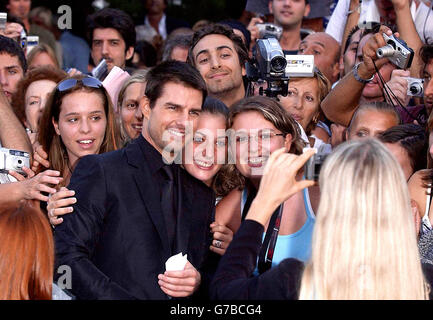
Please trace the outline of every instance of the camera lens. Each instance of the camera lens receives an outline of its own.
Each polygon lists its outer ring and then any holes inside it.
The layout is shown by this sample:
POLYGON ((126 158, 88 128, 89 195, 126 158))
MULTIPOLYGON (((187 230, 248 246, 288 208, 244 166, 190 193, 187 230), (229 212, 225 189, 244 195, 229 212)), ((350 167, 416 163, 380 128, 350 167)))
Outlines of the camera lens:
POLYGON ((422 93, 422 86, 418 84, 411 85, 409 89, 412 94, 417 95, 421 95, 422 93))
POLYGON ((387 57, 391 57, 393 56, 395 51, 394 47, 388 44, 389 45, 387 45, 383 47, 378 49, 377 52, 377 57, 380 58, 387 57))
POLYGON ((286 68, 287 62, 285 58, 281 56, 273 57, 270 63, 271 65, 271 71, 279 73, 282 72, 284 72, 285 68, 286 68))

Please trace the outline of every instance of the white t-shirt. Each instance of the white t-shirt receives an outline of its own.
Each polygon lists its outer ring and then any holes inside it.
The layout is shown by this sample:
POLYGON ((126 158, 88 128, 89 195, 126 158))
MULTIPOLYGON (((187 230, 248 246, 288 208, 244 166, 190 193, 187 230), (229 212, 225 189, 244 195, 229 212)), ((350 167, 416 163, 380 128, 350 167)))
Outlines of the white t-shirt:
MULTIPOLYGON (((412 2, 410 9, 415 25, 417 31, 422 41, 425 42, 424 31, 424 23, 425 25, 425 33, 433 42, 433 11, 428 15, 430 8, 425 3, 421 1, 417 9, 415 1, 412 2), (427 22, 425 24, 425 21, 428 14, 427 22)), ((339 0, 326 28, 326 32, 332 36, 341 44, 345 27, 350 4, 350 0, 339 0)), ((374 0, 363 0, 362 3, 360 16, 360 20, 376 22, 380 22, 380 17, 379 12, 374 0)))

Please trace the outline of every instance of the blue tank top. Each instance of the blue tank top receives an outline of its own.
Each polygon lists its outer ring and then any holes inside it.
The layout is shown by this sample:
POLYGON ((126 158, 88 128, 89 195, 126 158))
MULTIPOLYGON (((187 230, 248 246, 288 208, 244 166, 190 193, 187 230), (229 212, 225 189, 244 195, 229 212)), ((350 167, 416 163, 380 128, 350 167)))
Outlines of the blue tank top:
MULTIPOLYGON (((315 215, 312 209, 309 197, 308 189, 307 188, 303 190, 303 197, 304 205, 307 215, 306 223, 295 233, 288 235, 278 235, 275 247, 272 263, 272 267, 276 266, 283 260, 287 258, 295 258, 301 261, 306 262, 311 258, 312 237, 315 220, 315 215)), ((242 210, 247 198, 247 193, 244 189, 241 208, 242 210)), ((258 275, 257 265, 254 274, 258 275)), ((262 242, 264 240, 266 233, 263 233, 262 242)))

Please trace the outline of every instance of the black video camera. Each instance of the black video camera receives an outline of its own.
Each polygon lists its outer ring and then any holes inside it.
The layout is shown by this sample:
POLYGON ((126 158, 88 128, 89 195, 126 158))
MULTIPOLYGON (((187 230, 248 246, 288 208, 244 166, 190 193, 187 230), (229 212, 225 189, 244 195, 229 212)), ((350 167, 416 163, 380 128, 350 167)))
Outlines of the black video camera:
POLYGON ((255 82, 259 80, 263 80, 267 82, 268 86, 267 89, 260 88, 260 95, 264 94, 269 97, 276 97, 279 95, 287 96, 288 90, 289 77, 286 74, 286 70, 287 62, 278 40, 274 38, 258 39, 254 49, 252 62, 246 62, 246 71, 248 80, 255 82))

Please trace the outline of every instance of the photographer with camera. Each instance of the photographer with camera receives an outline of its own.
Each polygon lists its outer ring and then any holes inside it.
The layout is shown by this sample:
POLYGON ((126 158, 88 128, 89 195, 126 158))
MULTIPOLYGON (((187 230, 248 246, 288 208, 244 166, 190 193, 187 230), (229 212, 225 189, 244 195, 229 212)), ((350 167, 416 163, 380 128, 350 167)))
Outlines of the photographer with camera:
MULTIPOLYGON (((395 64, 390 62, 393 57, 388 58, 386 57, 378 58, 377 53, 378 49, 385 47, 387 43, 384 36, 390 37, 394 35, 391 30, 385 26, 381 26, 376 34, 368 34, 361 38, 357 53, 357 62, 350 73, 346 74, 324 100, 321 106, 327 118, 336 123, 346 126, 348 126, 355 110, 362 101, 385 101, 385 94, 390 94, 388 90, 384 91, 383 86, 386 82, 390 80, 392 71, 396 68, 395 64)), ((403 59, 399 62, 409 64, 410 56, 405 59, 403 59)), ((398 38, 399 34, 395 32, 394 36, 398 38)))
MULTIPOLYGON (((285 54, 297 54, 301 40, 301 29, 303 18, 308 16, 310 10, 310 6, 307 0, 269 0, 268 5, 269 11, 274 17, 274 24, 278 27, 282 28, 282 32, 279 38, 280 44, 285 54)), ((259 25, 265 23, 261 18, 257 17, 252 19, 247 29, 251 32, 251 41, 250 49, 251 51, 257 39, 263 38, 262 37, 260 29, 266 28, 259 25)))

